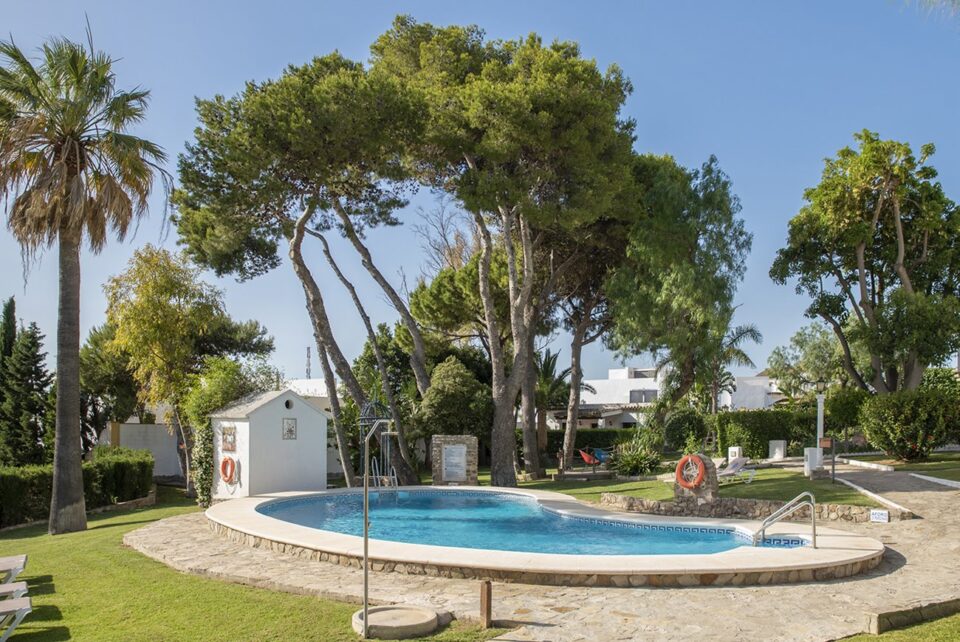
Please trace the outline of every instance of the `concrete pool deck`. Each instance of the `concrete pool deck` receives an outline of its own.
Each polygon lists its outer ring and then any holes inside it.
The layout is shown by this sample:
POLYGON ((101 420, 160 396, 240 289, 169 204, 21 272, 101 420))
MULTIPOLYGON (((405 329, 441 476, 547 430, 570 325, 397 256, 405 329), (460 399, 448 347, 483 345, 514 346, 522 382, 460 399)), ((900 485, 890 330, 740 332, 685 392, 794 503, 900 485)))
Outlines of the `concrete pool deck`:
MULTIPOLYGON (((417 544, 370 539, 370 557, 377 570, 446 577, 480 579, 569 586, 709 586, 767 584, 836 579, 865 572, 878 564, 885 548, 878 540, 821 526, 817 530, 818 548, 808 545, 790 548, 741 546, 713 554, 656 555, 578 555, 523 552, 417 544)), ((214 530, 236 542, 304 558, 357 567, 362 559, 362 537, 301 526, 259 513, 257 508, 285 500, 359 493, 356 489, 342 489, 316 493, 285 493, 236 499, 217 504, 205 512, 214 530)), ((428 491, 439 493, 477 492, 518 495, 534 499, 545 509, 566 517, 668 527, 684 526, 736 530, 746 537, 761 527, 758 521, 676 518, 615 512, 588 505, 560 493, 527 489, 432 487, 428 491)), ((767 529, 770 538, 810 539, 810 523, 780 522, 767 529)), ((399 490, 423 491, 422 486, 399 490)))
MULTIPOLYGON (((815 641, 835 640, 867 630, 876 614, 960 598, 960 527, 960 492, 895 473, 877 475, 864 470, 855 481, 910 508, 919 519, 887 523, 850 524, 844 529, 884 541, 888 548, 879 566, 859 576, 835 581, 747 587, 640 588, 560 587, 495 582, 493 590, 494 620, 518 627, 500 636, 500 641, 581 642, 592 640, 715 640, 727 642, 732 639, 815 641)), ((362 572, 358 569, 310 560, 235 543, 212 532, 202 512, 160 520, 125 535, 124 544, 179 571, 246 585, 357 603, 362 595, 362 572)), ((409 603, 451 613, 461 620, 479 618, 479 581, 375 572, 371 574, 371 598, 376 604, 409 603)))

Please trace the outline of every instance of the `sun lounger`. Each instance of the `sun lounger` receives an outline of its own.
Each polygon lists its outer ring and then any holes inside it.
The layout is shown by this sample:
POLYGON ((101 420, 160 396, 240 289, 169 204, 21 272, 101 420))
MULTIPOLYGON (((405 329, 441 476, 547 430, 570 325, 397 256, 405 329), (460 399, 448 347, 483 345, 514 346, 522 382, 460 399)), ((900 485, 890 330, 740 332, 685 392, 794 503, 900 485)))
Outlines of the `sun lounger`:
POLYGON ((18 555, 20 556, 4 557, 0 558, 0 573, 3 577, 1 584, 13 582, 19 574, 25 568, 27 561, 27 555, 18 555))
POLYGON ((28 590, 27 583, 20 581, 22 582, 14 582, 0 585, 0 600, 20 598, 26 594, 28 590))
POLYGON ((0 642, 6 642, 11 635, 27 614, 32 611, 32 604, 30 598, 24 597, 0 601, 0 638, 0 642))
POLYGON ((717 472, 718 481, 731 480, 738 478, 742 479, 746 483, 751 483, 756 473, 755 469, 744 468, 748 462, 748 458, 740 458, 736 458, 730 461, 727 467, 717 472))

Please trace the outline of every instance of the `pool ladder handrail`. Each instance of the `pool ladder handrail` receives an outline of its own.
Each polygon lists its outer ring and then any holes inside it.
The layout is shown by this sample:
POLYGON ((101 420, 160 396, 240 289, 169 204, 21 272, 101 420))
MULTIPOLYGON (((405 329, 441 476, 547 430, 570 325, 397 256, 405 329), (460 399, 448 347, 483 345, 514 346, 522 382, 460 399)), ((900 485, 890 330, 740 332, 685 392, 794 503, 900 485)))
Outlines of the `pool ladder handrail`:
POLYGON ((763 521, 760 527, 753 535, 753 545, 756 546, 764 541, 766 529, 775 523, 785 519, 798 510, 805 506, 810 506, 812 537, 812 542, 813 548, 817 548, 816 527, 816 500, 814 495, 810 491, 805 491, 796 497, 788 502, 783 506, 763 521))
MULTIPOLYGON (((377 488, 381 488, 383 479, 381 473, 379 463, 377 459, 372 459, 371 464, 373 485, 377 488)), ((392 485, 395 491, 398 487, 398 476, 395 467, 391 466, 389 475, 392 485)))

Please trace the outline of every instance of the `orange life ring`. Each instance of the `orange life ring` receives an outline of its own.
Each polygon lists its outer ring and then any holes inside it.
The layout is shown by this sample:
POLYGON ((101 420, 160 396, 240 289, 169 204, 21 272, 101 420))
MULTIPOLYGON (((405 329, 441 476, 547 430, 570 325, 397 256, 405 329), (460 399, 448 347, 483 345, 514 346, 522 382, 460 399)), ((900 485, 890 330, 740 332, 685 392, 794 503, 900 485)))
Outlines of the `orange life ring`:
POLYGON ((704 479, 706 468, 701 458, 695 454, 687 454, 678 463, 675 475, 677 483, 684 488, 692 490, 700 485, 704 479))
POLYGON ((222 458, 220 466, 220 475, 222 480, 229 484, 234 483, 234 477, 236 469, 236 463, 234 459, 228 456, 222 458))

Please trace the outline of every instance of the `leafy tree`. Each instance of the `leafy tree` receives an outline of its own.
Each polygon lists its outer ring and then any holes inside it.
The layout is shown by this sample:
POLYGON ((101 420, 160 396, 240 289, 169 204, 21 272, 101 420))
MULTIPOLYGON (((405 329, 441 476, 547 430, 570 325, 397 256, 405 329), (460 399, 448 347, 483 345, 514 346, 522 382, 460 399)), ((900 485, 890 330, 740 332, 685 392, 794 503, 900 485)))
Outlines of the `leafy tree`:
POLYGON ((815 322, 801 328, 792 336, 788 345, 775 347, 768 358, 766 373, 777 382, 779 390, 788 397, 792 399, 800 397, 814 388, 817 381, 823 380, 829 385, 843 385, 847 378, 842 362, 840 345, 836 337, 826 324, 815 322))
MULTIPOLYGON (((571 374, 571 368, 565 368, 558 371, 558 361, 559 353, 554 353, 547 349, 542 352, 538 352, 535 359, 536 381, 536 404, 538 448, 542 451, 547 447, 547 410, 564 405, 569 397, 569 389, 572 384, 568 380, 571 374)), ((580 386, 582 390, 596 392, 592 387, 581 382, 580 386)))
POLYGON ((43 439, 45 420, 49 412, 48 393, 52 378, 45 368, 46 353, 42 349, 43 336, 36 324, 32 323, 18 333, 10 356, 4 360, 4 375, 1 380, 3 402, 0 406, 0 459, 4 465, 21 466, 44 463, 43 439))
MULTIPOLYGON (((288 68, 279 79, 250 85, 241 93, 229 99, 218 97, 196 103, 200 125, 178 164, 182 190, 175 194, 176 224, 189 256, 221 275, 231 273, 243 278, 257 277, 279 265, 279 244, 285 241, 294 271, 303 288, 322 366, 334 370, 357 407, 362 407, 368 394, 359 384, 333 334, 320 288, 303 258, 303 238, 338 227, 355 246, 365 266, 399 311, 415 343, 411 362, 420 388, 429 385, 419 332, 403 301, 380 273, 361 240, 364 229, 397 223, 392 213, 403 204, 404 174, 399 161, 408 139, 417 135, 423 109, 394 79, 365 71, 361 65, 334 53, 301 66, 288 68)), ((337 396, 333 376, 325 374, 331 399, 337 396)), ((346 444, 341 422, 335 415, 339 444, 346 444)), ((406 479, 408 471, 397 461, 398 472, 406 479)), ((342 461, 350 461, 349 453, 341 452, 342 461)))
POLYGON ((190 426, 183 423, 181 415, 182 403, 189 389, 192 375, 202 368, 205 357, 262 354, 272 351, 272 342, 261 327, 234 323, 224 311, 221 292, 201 280, 199 270, 169 251, 148 245, 135 252, 125 272, 110 279, 105 287, 108 300, 107 320, 114 328, 115 334, 110 347, 128 356, 130 368, 140 388, 140 401, 154 407, 164 404, 170 405, 172 425, 184 447, 180 452, 189 487, 192 491, 191 456, 193 441, 190 426))
POLYGON ((881 139, 877 134, 865 130, 855 135, 857 149, 846 147, 826 162, 820 183, 804 192, 805 205, 790 222, 787 245, 779 251, 769 275, 780 285, 796 277, 796 290, 812 299, 806 315, 826 321, 841 343, 843 367, 856 385, 881 394, 899 390, 914 390, 920 385, 925 368, 941 362, 960 347, 960 301, 956 300, 960 275, 960 213, 936 180, 937 171, 926 162, 935 151, 932 144, 922 145, 918 157, 907 143, 881 139), (857 365, 854 349, 858 344, 869 354, 869 367, 857 365))
POLYGON ((646 219, 630 227, 626 261, 613 274, 608 287, 615 321, 607 342, 622 354, 652 352, 659 356, 659 366, 667 369, 665 392, 660 396, 652 421, 661 426, 668 410, 689 393, 699 378, 705 378, 721 347, 715 337, 723 337, 728 329, 736 287, 743 276, 752 238, 737 215, 741 207, 728 179, 713 156, 697 170, 683 169, 671 157, 637 156, 632 170, 639 189, 639 206, 646 214, 646 219))
POLYGON ((493 405, 488 387, 476 380, 472 373, 455 357, 451 356, 435 367, 431 376, 431 384, 418 409, 416 419, 417 435, 426 439, 435 434, 465 434, 477 436, 482 443, 489 443, 490 427, 493 417, 493 405))
POLYGON ((122 241, 132 222, 145 211, 155 175, 163 176, 164 152, 153 143, 125 132, 145 117, 149 92, 140 88, 128 91, 117 89, 112 59, 106 54, 63 39, 52 39, 43 46, 38 65, 11 41, 0 42, 0 56, 5 64, 0 70, 0 197, 9 202, 7 225, 28 256, 57 243, 59 255, 59 306, 56 353, 57 398, 54 473, 49 529, 53 535, 87 528, 80 455, 81 438, 79 357, 80 339, 80 250, 84 240, 94 253, 103 249, 112 231, 122 241))
POLYGON ((135 413, 143 422, 145 409, 139 398, 139 388, 131 370, 129 355, 112 345, 115 338, 115 329, 111 324, 107 323, 100 326, 92 328, 80 352, 81 395, 88 397, 88 407, 96 406, 98 414, 102 415, 104 421, 124 422, 135 413))
POLYGON ((188 389, 183 399, 183 412, 188 424, 194 428, 193 475, 198 505, 206 506, 210 503, 214 468, 215 470, 213 432, 209 414, 246 395, 273 389, 281 374, 262 360, 243 362, 226 357, 212 356, 205 358, 200 371, 190 375, 188 389))
MULTIPOLYGON (((601 73, 594 61, 583 59, 576 43, 556 42, 547 47, 535 34, 518 41, 487 42, 478 27, 437 27, 402 16, 372 46, 374 71, 401 78, 411 90, 423 96, 427 124, 413 152, 422 181, 441 187, 459 202, 472 218, 480 246, 478 281, 485 333, 490 351, 495 414, 492 437, 491 479, 494 485, 515 486, 515 401, 522 388, 532 393, 533 338, 557 274, 571 268, 573 261, 538 264, 537 249, 551 228, 572 229, 606 215, 627 180, 625 163, 632 139, 632 123, 621 121, 620 109, 631 87, 617 67, 601 73), (491 278, 495 249, 495 235, 506 256, 511 343, 505 346, 491 278)), ((525 420, 525 443, 530 437, 530 422, 525 420)), ((523 450, 535 454, 535 442, 523 450)))

